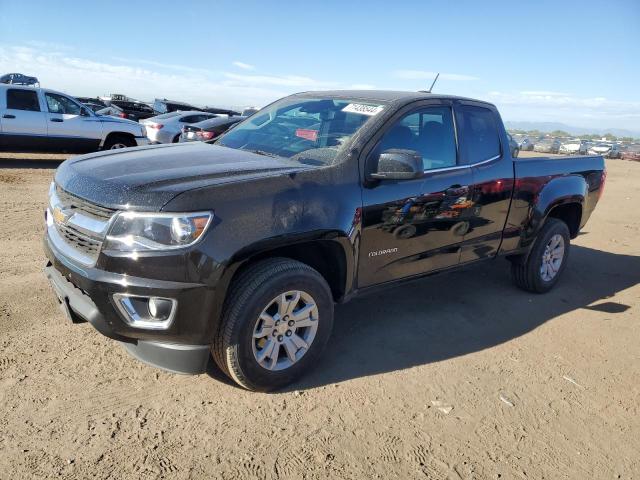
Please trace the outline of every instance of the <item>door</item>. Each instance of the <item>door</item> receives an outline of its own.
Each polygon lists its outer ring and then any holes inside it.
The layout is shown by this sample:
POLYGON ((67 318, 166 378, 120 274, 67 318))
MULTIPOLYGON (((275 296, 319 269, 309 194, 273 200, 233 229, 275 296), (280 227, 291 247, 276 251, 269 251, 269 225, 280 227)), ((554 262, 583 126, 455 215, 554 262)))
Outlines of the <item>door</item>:
POLYGON ((472 179, 470 167, 459 164, 454 120, 451 106, 448 102, 435 100, 427 103, 421 102, 418 107, 406 107, 388 126, 367 157, 367 165, 375 164, 377 158, 384 150, 401 149, 416 151, 423 158, 424 176, 420 179, 365 182, 363 189, 363 219, 358 278, 359 288, 458 265, 461 244, 465 232, 464 223, 469 205, 468 196, 472 179))
POLYGON ((461 102, 456 107, 456 116, 461 142, 464 147, 461 152, 462 161, 471 166, 473 181, 470 198, 473 206, 470 210, 469 223, 461 253, 461 264, 495 256, 498 252, 511 202, 514 175, 513 162, 508 152, 509 146, 506 134, 502 137, 503 127, 497 111, 483 104, 474 104, 470 102, 461 102))
POLYGON ((34 89, 8 88, 4 98, 0 100, 0 110, 2 110, 0 144, 3 148, 30 149, 43 149, 46 144, 46 129, 45 114, 42 110, 38 95, 38 91, 34 89))
POLYGON ((90 151, 98 149, 102 136, 102 126, 99 118, 89 113, 88 109, 84 109, 79 103, 64 95, 49 92, 45 92, 45 100, 47 107, 47 128, 49 145, 56 150, 90 151))

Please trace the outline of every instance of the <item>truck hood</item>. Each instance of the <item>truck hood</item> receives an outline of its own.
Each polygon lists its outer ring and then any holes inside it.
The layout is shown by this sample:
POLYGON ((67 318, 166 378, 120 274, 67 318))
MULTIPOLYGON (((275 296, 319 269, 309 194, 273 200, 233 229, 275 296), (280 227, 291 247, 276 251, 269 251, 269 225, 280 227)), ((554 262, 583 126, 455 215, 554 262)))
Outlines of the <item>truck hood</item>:
POLYGON ((68 192, 96 204, 115 209, 133 209, 156 211, 177 195, 188 190, 224 183, 252 180, 258 177, 292 173, 304 169, 313 168, 281 157, 271 157, 224 147, 194 142, 172 145, 158 145, 100 152, 71 158, 60 165, 55 176, 55 183, 68 192))

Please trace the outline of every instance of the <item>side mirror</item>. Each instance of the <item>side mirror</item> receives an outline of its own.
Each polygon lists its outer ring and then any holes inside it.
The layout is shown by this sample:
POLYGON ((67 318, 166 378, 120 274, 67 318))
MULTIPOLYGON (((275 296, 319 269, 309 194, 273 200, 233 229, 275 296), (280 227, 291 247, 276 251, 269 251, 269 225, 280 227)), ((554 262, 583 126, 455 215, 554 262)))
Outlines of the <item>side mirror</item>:
POLYGON ((412 150, 398 149, 390 149, 382 152, 377 159, 377 168, 369 175, 372 179, 387 180, 403 180, 419 178, 424 175, 422 156, 417 152, 412 150))
POLYGON ((88 117, 90 116, 89 112, 86 108, 82 107, 80 111, 80 116, 84 117, 88 117))

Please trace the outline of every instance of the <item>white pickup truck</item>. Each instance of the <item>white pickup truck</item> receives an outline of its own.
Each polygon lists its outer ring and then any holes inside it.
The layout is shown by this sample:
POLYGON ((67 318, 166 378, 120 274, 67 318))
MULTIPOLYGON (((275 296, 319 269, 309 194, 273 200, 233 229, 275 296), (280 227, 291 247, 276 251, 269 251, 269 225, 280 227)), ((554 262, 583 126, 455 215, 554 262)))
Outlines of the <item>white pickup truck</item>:
POLYGON ((36 150, 86 152, 101 149, 114 149, 149 144, 144 126, 132 121, 109 116, 97 115, 72 97, 52 90, 25 86, 0 84, 0 150, 36 150))

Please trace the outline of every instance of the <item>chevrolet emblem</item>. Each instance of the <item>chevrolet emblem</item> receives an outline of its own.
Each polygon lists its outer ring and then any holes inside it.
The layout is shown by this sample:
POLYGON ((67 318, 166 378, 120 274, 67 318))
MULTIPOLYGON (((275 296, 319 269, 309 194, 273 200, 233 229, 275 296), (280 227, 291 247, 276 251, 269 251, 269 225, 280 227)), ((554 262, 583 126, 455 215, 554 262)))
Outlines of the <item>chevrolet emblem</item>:
POLYGON ((57 224, 61 224, 66 220, 66 216, 65 214, 60 207, 56 206, 53 210, 52 215, 55 223, 57 224))

